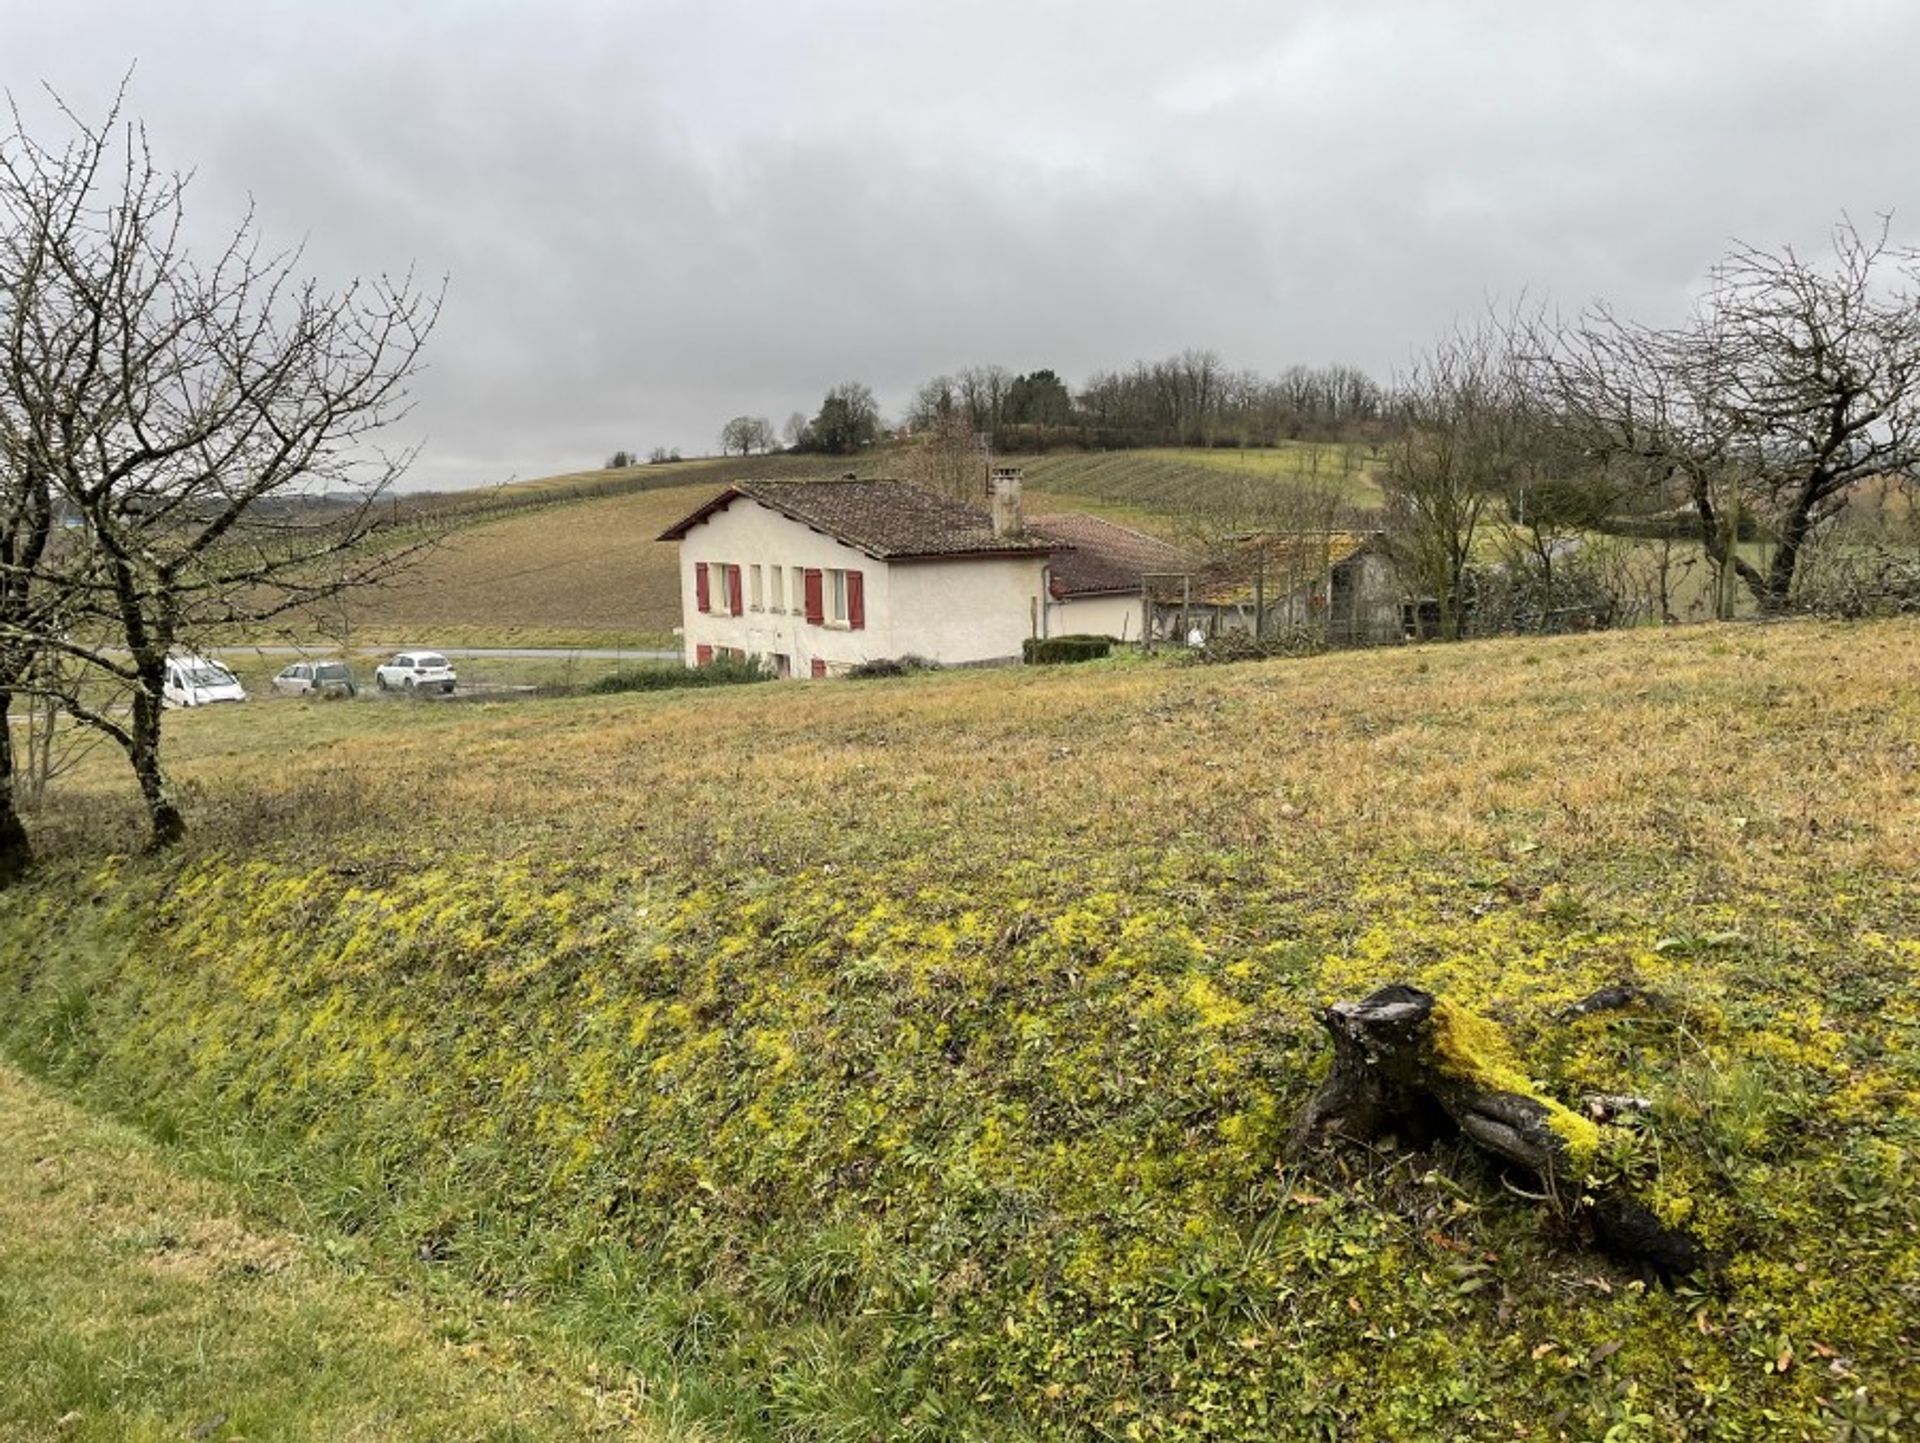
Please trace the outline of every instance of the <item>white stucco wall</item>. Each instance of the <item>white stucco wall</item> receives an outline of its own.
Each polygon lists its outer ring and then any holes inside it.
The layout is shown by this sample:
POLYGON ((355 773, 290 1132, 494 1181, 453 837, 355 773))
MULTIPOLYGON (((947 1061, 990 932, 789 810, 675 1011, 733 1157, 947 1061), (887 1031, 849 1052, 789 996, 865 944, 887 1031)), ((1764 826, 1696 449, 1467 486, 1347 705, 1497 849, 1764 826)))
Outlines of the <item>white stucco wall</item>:
POLYGON ((948 665, 1019 659, 1023 640, 1034 634, 1038 607, 1045 594, 1046 559, 1039 557, 988 558, 895 562, 891 568, 894 650, 886 655, 919 655, 948 665))
POLYGON ((1142 619, 1141 597, 1135 594, 1091 596, 1050 602, 1047 635, 1054 636, 1081 634, 1110 636, 1122 641, 1137 642, 1140 638, 1142 619))
MULTIPOLYGON (((699 646, 726 647, 769 658, 778 653, 789 656, 794 676, 806 678, 816 657, 826 661, 830 668, 841 668, 874 657, 891 655, 888 568, 879 561, 744 497, 692 528, 680 545, 684 661, 693 666, 699 646), (797 605, 792 568, 857 570, 863 574, 866 626, 861 630, 805 622, 803 594, 797 605), (737 616, 698 611, 695 567, 709 562, 741 566, 744 612, 737 616), (751 566, 763 567, 763 585, 772 566, 782 567, 783 597, 765 596, 761 610, 752 609, 751 566)), ((712 594, 716 605, 722 600, 717 587, 712 594)))
POLYGON ((1032 601, 1043 594, 1044 561, 1040 557, 885 563, 749 499, 742 498, 692 528, 679 544, 685 662, 694 665, 699 646, 730 647, 761 657, 788 655, 794 677, 806 678, 816 657, 835 672, 865 660, 914 654, 949 664, 1016 658, 1029 631, 1032 601), (865 628, 809 624, 795 602, 791 569, 857 569, 864 577, 865 628), (709 562, 741 566, 744 611, 739 617, 698 611, 695 567, 709 562), (752 610, 751 567, 782 566, 786 592, 777 611, 770 595, 761 610, 752 610))

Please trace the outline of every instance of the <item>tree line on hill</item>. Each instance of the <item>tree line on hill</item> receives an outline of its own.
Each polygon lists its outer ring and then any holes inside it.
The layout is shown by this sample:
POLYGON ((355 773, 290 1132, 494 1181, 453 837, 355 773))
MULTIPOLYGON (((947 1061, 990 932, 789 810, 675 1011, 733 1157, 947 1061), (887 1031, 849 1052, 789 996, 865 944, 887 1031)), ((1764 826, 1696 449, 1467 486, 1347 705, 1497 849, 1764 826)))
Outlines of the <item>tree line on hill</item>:
MULTIPOLYGON (((839 455, 854 454, 889 438, 963 433, 992 451, 1036 453, 1063 447, 1090 449, 1202 446, 1270 447, 1294 439, 1345 439, 1372 434, 1389 410, 1389 392, 1358 368, 1293 366, 1273 377, 1229 368, 1212 350, 1190 349, 1163 360, 1095 373, 1077 393, 1051 367, 1020 373, 993 362, 934 376, 917 387, 897 427, 888 426, 869 386, 855 380, 832 387, 813 417, 795 412, 782 430, 791 451, 839 455)), ((766 419, 740 415, 725 423, 720 437, 723 454, 774 450, 777 437, 766 419)))

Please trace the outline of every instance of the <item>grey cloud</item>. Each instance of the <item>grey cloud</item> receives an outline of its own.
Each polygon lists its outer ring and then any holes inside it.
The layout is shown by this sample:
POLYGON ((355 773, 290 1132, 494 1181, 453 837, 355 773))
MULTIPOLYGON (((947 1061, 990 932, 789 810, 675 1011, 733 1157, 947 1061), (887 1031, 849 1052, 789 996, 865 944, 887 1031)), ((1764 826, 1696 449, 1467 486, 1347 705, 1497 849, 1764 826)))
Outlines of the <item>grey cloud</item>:
POLYGON ((896 406, 925 375, 978 360, 1069 374, 1199 344, 1247 366, 1346 359, 1385 374, 1452 317, 1523 289, 1574 306, 1600 294, 1649 317, 1674 313, 1731 237, 1816 245, 1840 209, 1920 220, 1912 156, 1920 99, 1903 72, 1920 34, 1920 11, 1880 0, 1803 4, 1521 3, 1505 0, 1293 4, 979 3, 963 9, 867 0, 774 4, 213 4, 160 7, 86 0, 55 7, 0 0, 0 47, 16 94, 43 79, 95 110, 128 60, 140 60, 132 98, 164 159, 199 168, 197 203, 224 218, 252 195, 271 237, 307 240, 314 268, 332 277, 408 264, 451 282, 414 423, 430 438, 415 481, 453 486, 591 463, 618 446, 708 448, 727 415, 811 409, 832 381, 861 377, 896 406))

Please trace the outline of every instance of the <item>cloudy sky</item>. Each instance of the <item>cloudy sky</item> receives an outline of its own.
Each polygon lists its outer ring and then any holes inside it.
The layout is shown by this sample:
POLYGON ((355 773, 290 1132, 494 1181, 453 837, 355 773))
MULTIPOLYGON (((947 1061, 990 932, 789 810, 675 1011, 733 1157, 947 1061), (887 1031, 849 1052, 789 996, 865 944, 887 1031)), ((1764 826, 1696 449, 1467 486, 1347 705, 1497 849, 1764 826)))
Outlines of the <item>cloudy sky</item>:
POLYGON ((1261 0, 978 0, 966 5, 899 0, 205 0, 0 0, 0 80, 37 117, 42 82, 93 114, 133 64, 132 104, 164 163, 194 170, 198 215, 227 220, 252 196, 271 239, 306 242, 312 269, 326 280, 412 265, 449 283, 412 427, 426 445, 413 484, 465 486, 595 464, 617 447, 710 451, 727 416, 812 411, 828 384, 861 378, 895 411, 922 378, 977 361, 1057 369, 1076 383, 1091 370, 1204 345, 1239 367, 1350 361, 1385 378, 1448 320, 1523 291, 1574 308, 1599 295, 1645 320, 1671 319, 1730 239, 1816 247, 1836 215, 1892 211, 1902 234, 1920 236, 1920 5, 1908 0, 1261 0))

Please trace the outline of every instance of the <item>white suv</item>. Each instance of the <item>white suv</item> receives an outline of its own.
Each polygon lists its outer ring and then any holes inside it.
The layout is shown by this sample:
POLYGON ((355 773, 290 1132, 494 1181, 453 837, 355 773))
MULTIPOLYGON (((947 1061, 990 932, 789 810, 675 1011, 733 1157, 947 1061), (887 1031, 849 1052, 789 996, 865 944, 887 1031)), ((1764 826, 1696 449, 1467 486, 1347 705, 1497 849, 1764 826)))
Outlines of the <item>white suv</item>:
POLYGON ((378 689, 417 692, 435 691, 450 695, 455 689, 457 675, 445 656, 428 652, 410 652, 397 655, 375 669, 374 678, 378 689))

